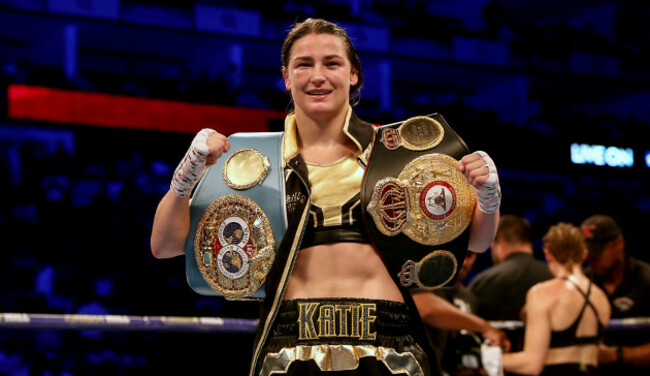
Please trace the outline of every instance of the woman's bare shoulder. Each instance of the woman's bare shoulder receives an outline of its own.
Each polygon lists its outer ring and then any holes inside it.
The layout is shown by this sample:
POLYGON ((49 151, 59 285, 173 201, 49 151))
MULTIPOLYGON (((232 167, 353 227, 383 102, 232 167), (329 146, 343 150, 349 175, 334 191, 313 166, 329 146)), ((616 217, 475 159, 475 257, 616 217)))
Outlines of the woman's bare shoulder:
POLYGON ((595 285, 592 285, 592 292, 593 296, 592 300, 596 306, 597 310, 598 310, 601 321, 607 322, 611 317, 611 306, 609 302, 609 299, 607 295, 602 289, 595 285))
POLYGON ((557 300, 560 295, 563 288, 564 281, 556 278, 554 278, 549 280, 537 283, 532 287, 529 290, 527 294, 527 302, 535 302, 541 304, 553 304, 557 300))

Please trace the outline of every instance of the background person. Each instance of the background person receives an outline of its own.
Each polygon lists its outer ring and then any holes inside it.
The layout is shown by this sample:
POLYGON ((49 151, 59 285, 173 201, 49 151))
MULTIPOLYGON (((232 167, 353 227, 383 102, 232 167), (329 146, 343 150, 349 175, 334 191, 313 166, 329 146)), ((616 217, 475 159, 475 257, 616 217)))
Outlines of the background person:
MULTIPOLYGON (((531 224, 526 218, 514 215, 501 215, 495 237, 491 244, 491 250, 493 265, 475 276, 469 284, 469 289, 478 299, 477 315, 489 321, 500 321, 521 320, 521 311, 525 303, 527 291, 535 284, 553 278, 545 262, 535 259, 533 252, 533 242, 531 232, 531 224)), ((508 333, 513 346, 513 350, 521 350, 521 334, 513 331, 508 333)))
MULTIPOLYGON (((581 228, 586 238, 586 244, 589 251, 588 266, 585 272, 592 277, 595 284, 605 291, 611 305, 613 319, 624 319, 638 317, 650 317, 650 265, 627 254, 625 250, 625 240, 622 230, 612 216, 598 214, 588 218, 582 223, 581 228)), ((629 330, 607 331, 605 337, 605 346, 602 346, 599 355, 602 375, 647 375, 650 371, 650 330, 629 330)))
POLYGON ((560 223, 550 228, 543 239, 545 256, 554 278, 537 284, 530 289, 526 297, 525 314, 525 335, 523 351, 503 355, 503 367, 506 372, 530 375, 597 375, 598 357, 598 349, 611 313, 610 306, 605 293, 588 279, 582 271, 582 263, 587 254, 584 238, 579 228, 570 224, 560 223))
POLYGON ((468 252, 459 271, 457 279, 451 288, 442 288, 431 291, 423 289, 412 289, 411 292, 419 312, 425 324, 441 363, 443 371, 450 375, 475 375, 482 374, 479 354, 481 341, 486 340, 493 346, 499 346, 506 352, 510 350, 510 342, 505 332, 495 328, 486 321, 475 314, 477 302, 476 296, 464 285, 463 281, 473 266, 477 254, 473 252, 468 252), (474 333, 478 334, 480 338, 476 338, 474 333))

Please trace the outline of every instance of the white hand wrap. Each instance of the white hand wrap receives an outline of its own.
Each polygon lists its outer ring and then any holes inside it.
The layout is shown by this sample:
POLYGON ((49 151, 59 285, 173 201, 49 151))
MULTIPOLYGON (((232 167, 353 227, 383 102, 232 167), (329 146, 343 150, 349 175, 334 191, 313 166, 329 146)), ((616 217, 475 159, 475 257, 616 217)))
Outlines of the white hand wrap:
POLYGON ((482 167, 487 167, 489 175, 487 180, 480 189, 473 188, 477 194, 479 211, 480 210, 485 213, 494 213, 499 209, 501 202, 501 191, 496 167, 493 161, 485 151, 476 151, 484 160, 487 163, 482 167))
POLYGON ((207 141, 208 137, 216 131, 209 129, 202 129, 194 138, 186 154, 176 169, 174 173, 170 188, 173 193, 180 197, 185 197, 190 193, 201 177, 205 169, 205 162, 209 152, 207 141))
POLYGON ((489 376, 503 376, 504 372, 502 363, 502 359, 503 353, 500 347, 495 346, 491 346, 484 342, 481 346, 481 358, 484 369, 489 376))

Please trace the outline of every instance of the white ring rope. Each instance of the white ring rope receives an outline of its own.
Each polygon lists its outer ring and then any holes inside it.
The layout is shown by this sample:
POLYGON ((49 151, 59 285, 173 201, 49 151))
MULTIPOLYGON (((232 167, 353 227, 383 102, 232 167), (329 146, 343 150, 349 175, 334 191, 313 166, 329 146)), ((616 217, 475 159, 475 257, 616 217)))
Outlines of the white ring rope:
POLYGON ((19 313, 0 313, 0 328, 45 329, 107 330, 151 330, 197 332, 220 332, 243 333, 254 333, 257 328, 258 320, 230 318, 206 317, 156 316, 99 315, 71 314, 41 314, 19 313))
MULTIPOLYGON (((257 331, 258 319, 205 317, 163 316, 98 315, 67 314, 0 313, 0 328, 45 329, 106 330, 150 330, 196 332, 251 333, 257 331)), ((606 329, 610 331, 624 331, 644 329, 650 329, 650 317, 636 317, 638 318, 611 319, 606 329)), ((524 329, 525 325, 522 321, 489 321, 493 327, 507 331, 524 329)))
MULTIPOLYGON (((615 319, 611 319, 606 327, 606 331, 624 331, 644 329, 650 329, 650 317, 634 317, 636 318, 615 319)), ((495 328, 507 331, 510 330, 518 330, 526 328, 524 322, 520 321, 490 321, 489 323, 495 328)))

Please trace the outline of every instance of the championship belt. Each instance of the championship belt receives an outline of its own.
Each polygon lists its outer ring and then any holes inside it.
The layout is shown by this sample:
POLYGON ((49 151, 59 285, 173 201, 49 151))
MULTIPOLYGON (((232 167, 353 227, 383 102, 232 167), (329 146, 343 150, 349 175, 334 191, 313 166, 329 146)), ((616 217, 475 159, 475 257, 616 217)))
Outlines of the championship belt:
POLYGON ((190 208, 190 230, 185 245, 186 273, 190 286, 198 293, 204 295, 219 295, 231 300, 262 299, 265 295, 263 285, 287 226, 284 205, 284 181, 282 171, 282 133, 236 133, 227 138, 232 148, 219 158, 216 164, 208 168, 198 185, 192 198, 190 208))
POLYGON ((440 114, 414 117, 402 122, 383 126, 378 129, 363 181, 361 195, 362 213, 369 235, 381 254, 391 275, 404 287, 415 285, 421 288, 430 289, 452 286, 457 276, 459 267, 463 262, 467 251, 469 236, 468 228, 471 221, 476 203, 476 195, 463 173, 456 169, 454 164, 470 151, 465 143, 452 129, 440 114))

